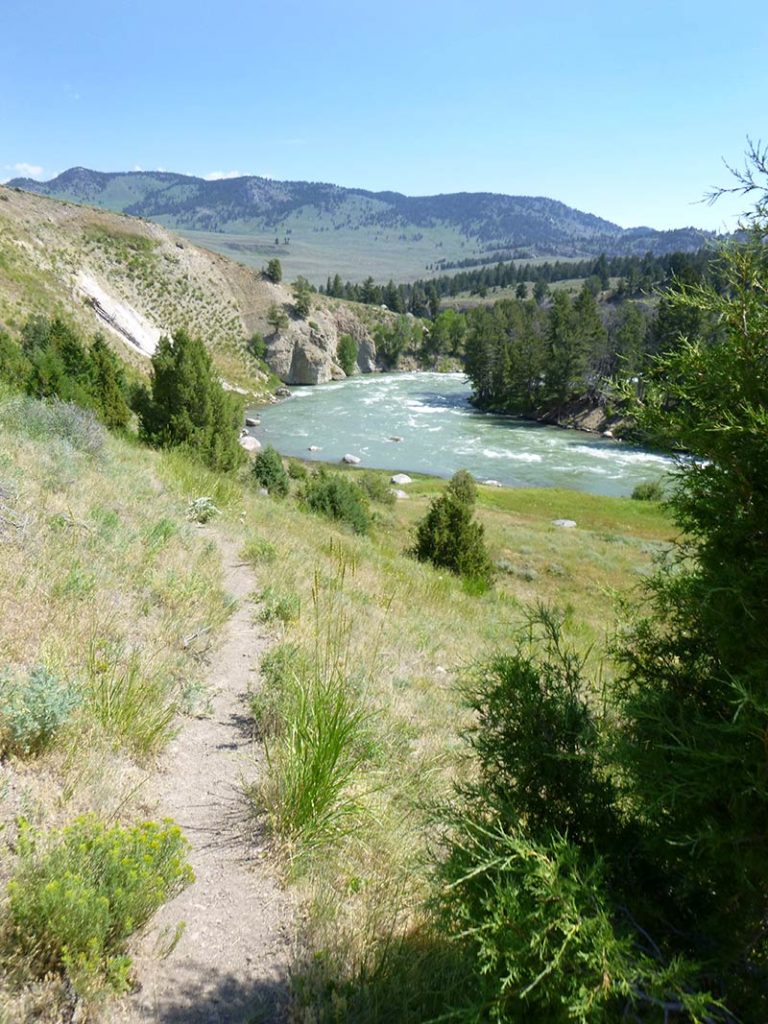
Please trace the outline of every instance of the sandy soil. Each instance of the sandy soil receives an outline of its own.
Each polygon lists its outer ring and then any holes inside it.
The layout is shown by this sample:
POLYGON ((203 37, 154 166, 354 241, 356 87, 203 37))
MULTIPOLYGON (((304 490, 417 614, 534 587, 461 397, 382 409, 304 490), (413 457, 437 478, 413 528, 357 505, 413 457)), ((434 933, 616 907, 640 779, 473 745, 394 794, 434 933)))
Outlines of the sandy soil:
POLYGON ((268 643, 253 620, 253 607, 246 599, 256 582, 249 569, 239 562, 236 546, 216 534, 222 549, 226 588, 239 602, 211 659, 211 714, 187 721, 164 756, 157 791, 157 817, 170 816, 179 823, 192 845, 191 861, 197 881, 157 915, 134 957, 139 990, 109 1011, 109 1021, 131 1024, 235 1024, 285 1021, 287 1009, 287 974, 294 911, 268 860, 266 846, 241 797, 242 779, 253 780, 258 763, 244 697, 256 684, 258 659, 268 643), (165 960, 157 955, 182 920, 186 924, 180 940, 165 960))

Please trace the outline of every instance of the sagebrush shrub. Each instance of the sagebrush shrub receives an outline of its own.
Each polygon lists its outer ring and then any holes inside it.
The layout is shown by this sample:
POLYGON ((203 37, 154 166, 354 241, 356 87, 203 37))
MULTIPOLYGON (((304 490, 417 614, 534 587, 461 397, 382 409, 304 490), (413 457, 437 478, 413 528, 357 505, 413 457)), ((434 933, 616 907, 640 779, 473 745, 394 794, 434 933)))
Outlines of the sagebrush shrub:
POLYGON ((213 519, 220 511, 212 499, 206 496, 202 496, 192 500, 189 504, 186 511, 186 518, 191 521, 204 524, 213 519))
POLYGON ((80 702, 80 697, 76 688, 72 683, 61 680, 43 667, 37 666, 24 675, 5 673, 0 676, 0 748, 3 752, 26 756, 40 752, 52 741, 58 731, 65 725, 80 702))
POLYGON ((87 455, 96 456, 102 453, 106 442, 107 431, 94 414, 72 403, 58 400, 41 401, 21 396, 17 396, 0 403, 0 423, 15 432, 23 434, 33 439, 43 439, 49 442, 55 438, 65 441, 72 448, 87 455))
POLYGON ((50 973, 65 974, 79 995, 90 995, 103 986, 123 992, 127 987, 130 959, 126 954, 127 939, 147 923, 153 913, 195 879, 186 859, 188 844, 175 824, 146 822, 129 827, 106 825, 93 815, 84 815, 62 829, 44 834, 22 820, 18 843, 18 861, 8 888, 9 941, 35 976, 42 977, 50 973))

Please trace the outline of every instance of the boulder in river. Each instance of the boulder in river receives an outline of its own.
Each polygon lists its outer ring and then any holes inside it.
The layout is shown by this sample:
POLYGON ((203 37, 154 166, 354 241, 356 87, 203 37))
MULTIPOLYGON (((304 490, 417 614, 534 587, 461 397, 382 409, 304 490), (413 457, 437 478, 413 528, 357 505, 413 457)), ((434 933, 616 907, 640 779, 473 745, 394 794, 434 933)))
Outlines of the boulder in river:
POLYGON ((311 445, 307 448, 309 452, 317 452, 321 451, 321 447, 316 445, 311 445))
POLYGON ((357 465, 361 463, 361 458, 351 454, 345 454, 342 459, 342 462, 352 465, 357 465))
POLYGON ((252 417, 245 417, 245 427, 254 427, 259 425, 260 421, 259 419, 252 417))
POLYGON ((403 441, 405 439, 401 436, 397 435, 394 435, 389 437, 390 441, 398 443, 403 441))

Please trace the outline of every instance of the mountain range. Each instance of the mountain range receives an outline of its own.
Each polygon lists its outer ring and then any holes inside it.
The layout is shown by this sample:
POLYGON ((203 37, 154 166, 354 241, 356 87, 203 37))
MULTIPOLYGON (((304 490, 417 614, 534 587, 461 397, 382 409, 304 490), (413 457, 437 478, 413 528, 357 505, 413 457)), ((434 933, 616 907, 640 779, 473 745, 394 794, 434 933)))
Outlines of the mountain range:
POLYGON ((318 284, 334 272, 354 281, 366 276, 401 281, 462 265, 515 258, 580 257, 602 253, 619 255, 696 250, 713 238, 712 233, 690 227, 662 232, 646 226, 627 229, 549 198, 483 193, 458 193, 418 197, 303 181, 280 181, 254 176, 212 180, 162 171, 101 172, 75 166, 47 182, 17 177, 9 186, 64 200, 149 219, 240 261, 255 266, 278 254, 290 274, 302 273, 318 284))

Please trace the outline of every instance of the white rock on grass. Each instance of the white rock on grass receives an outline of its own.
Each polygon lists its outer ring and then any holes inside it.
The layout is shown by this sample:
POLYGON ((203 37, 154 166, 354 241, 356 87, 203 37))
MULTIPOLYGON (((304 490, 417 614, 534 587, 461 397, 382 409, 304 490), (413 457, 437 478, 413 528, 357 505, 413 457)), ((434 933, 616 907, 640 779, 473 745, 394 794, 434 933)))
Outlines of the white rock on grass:
POLYGON ((243 449, 249 452, 254 452, 260 450, 262 446, 260 441, 250 435, 240 437, 239 442, 243 449))
POLYGON ((357 465, 361 463, 361 459, 355 455, 349 454, 345 454, 342 459, 342 462, 352 465, 357 465))
POLYGON ((485 486, 500 488, 503 486, 499 481, 493 479, 482 481, 485 486))
POLYGON ((396 499, 401 500, 410 498, 409 496, 405 491, 398 489, 393 489, 393 493, 396 499))
POLYGON ((394 475, 390 478, 390 483, 400 486, 406 485, 413 483, 412 478, 406 474, 399 473, 394 475))
POLYGON ((569 519, 557 519, 552 521, 552 525, 563 528, 575 528, 577 525, 576 521, 569 519))

